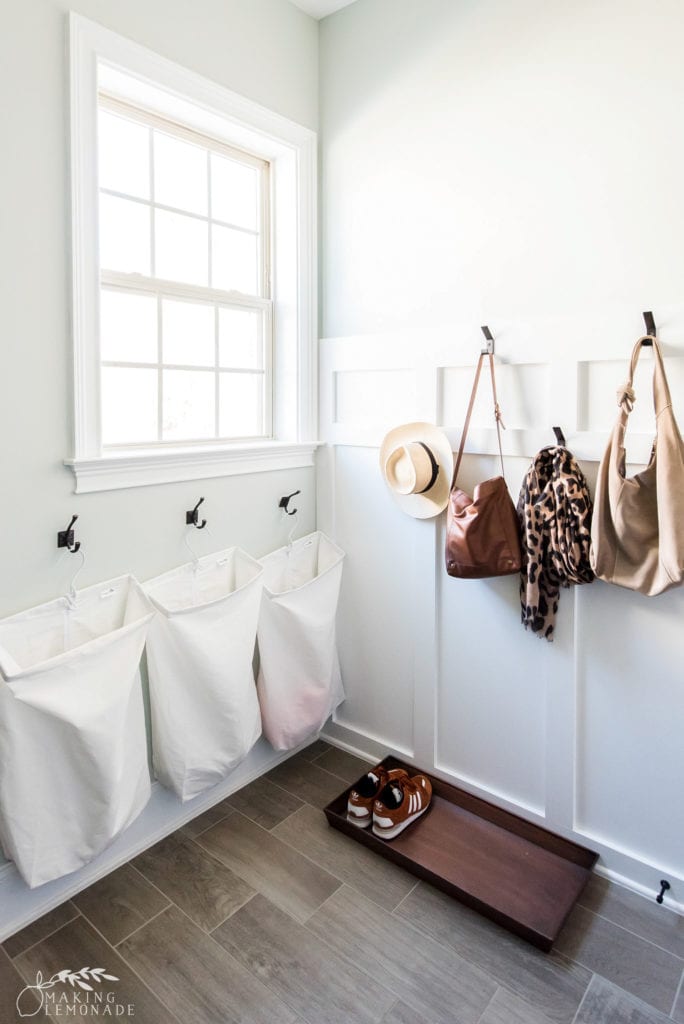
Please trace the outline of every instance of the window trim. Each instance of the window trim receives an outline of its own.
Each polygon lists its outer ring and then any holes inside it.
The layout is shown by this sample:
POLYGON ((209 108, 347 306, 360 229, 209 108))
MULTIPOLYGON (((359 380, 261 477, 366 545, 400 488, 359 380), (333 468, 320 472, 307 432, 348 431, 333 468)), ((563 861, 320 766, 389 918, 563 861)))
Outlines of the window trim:
POLYGON ((191 479, 313 465, 317 439, 317 287, 316 170, 317 134, 73 12, 69 14, 71 90, 71 187, 72 211, 74 380, 74 454, 64 462, 75 473, 77 493, 191 479), (176 110, 185 108, 196 121, 181 120, 205 134, 224 138, 227 145, 246 150, 271 163, 272 236, 277 240, 272 250, 272 293, 274 310, 273 407, 273 440, 156 447, 103 454, 100 435, 99 268, 97 236, 98 183, 97 178, 97 115, 99 91, 111 92, 114 81, 116 95, 172 120, 176 110))

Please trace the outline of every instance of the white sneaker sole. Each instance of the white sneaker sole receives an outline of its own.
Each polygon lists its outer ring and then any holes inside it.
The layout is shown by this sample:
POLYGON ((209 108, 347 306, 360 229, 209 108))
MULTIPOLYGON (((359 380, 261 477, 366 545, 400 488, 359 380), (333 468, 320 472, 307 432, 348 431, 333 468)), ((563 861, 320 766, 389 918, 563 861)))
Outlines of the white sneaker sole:
POLYGON ((347 814, 347 821, 355 826, 359 828, 366 828, 370 826, 372 822, 372 818, 368 817, 363 819, 347 814))
POLYGON ((370 813, 360 814, 348 807, 347 812, 347 820, 354 825, 361 828, 368 827, 372 822, 372 814, 370 813))
POLYGON ((398 835, 427 811, 430 805, 429 802, 425 807, 408 818, 403 822, 397 825, 393 828, 386 829, 378 826, 373 821, 373 834, 380 838, 386 839, 390 839, 394 838, 398 835))

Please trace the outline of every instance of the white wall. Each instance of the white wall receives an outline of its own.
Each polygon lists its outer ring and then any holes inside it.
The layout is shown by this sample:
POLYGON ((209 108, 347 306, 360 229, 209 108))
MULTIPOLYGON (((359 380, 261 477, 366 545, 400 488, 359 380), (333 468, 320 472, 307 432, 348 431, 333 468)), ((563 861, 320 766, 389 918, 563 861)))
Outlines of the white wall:
MULTIPOLYGON (((320 55, 323 237, 323 430, 333 446, 320 482, 322 522, 348 551, 340 619, 343 667, 348 696, 330 733, 362 751, 391 747, 490 798, 600 850, 605 867, 654 892, 661 876, 671 878, 673 899, 684 905, 684 809, 682 803, 684 700, 681 629, 684 589, 651 600, 599 583, 562 595, 557 640, 551 646, 525 633, 520 624, 516 578, 468 583, 449 579, 443 571, 443 523, 420 523, 402 515, 386 493, 377 464, 377 446, 386 428, 415 417, 442 423, 457 446, 470 376, 480 345, 479 324, 489 323, 496 337, 506 435, 509 486, 516 499, 523 473, 537 448, 552 442, 551 424, 561 422, 591 481, 616 410, 614 392, 625 377, 631 345, 642 329, 641 310, 653 309, 660 326, 680 422, 684 427, 684 192, 684 141, 680 113, 684 68, 679 57, 684 11, 678 0, 583 0, 571 5, 555 0, 362 0, 322 22, 320 55)), ((635 458, 653 429, 648 386, 640 386, 635 458)), ((497 470, 487 454, 467 456, 462 479, 467 487, 497 470)), ((473 436, 473 452, 493 451, 483 420, 473 436)))
POLYGON ((314 513, 314 472, 307 470, 73 496, 74 478, 61 460, 72 455, 68 139, 67 12, 70 8, 308 127, 317 128, 317 23, 284 0, 73 0, 0 0, 3 30, 0 34, 0 112, 2 221, 0 227, 0 538, 0 615, 11 613, 61 594, 73 568, 69 555, 59 558, 55 537, 74 511, 79 514, 78 533, 88 560, 79 582, 89 583, 130 570, 145 579, 188 558, 182 543, 184 514, 202 494, 213 538, 202 539, 206 547, 238 543, 257 556, 283 541, 288 528, 277 508, 278 497, 301 487, 302 530, 312 525, 314 513))

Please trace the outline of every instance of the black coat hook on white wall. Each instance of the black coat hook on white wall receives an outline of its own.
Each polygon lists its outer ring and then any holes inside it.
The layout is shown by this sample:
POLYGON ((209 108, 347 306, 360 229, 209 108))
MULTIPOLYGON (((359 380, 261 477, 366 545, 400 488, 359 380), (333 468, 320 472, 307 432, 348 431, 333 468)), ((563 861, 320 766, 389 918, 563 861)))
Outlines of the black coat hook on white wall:
POLYGON ((74 514, 66 530, 59 531, 57 544, 58 548, 66 548, 70 553, 74 553, 78 552, 81 546, 81 542, 75 542, 74 529, 74 525, 78 519, 78 515, 74 514))
POLYGON ((194 508, 193 510, 186 511, 186 525, 193 525, 198 529, 203 529, 207 524, 207 520, 203 518, 200 524, 198 509, 204 501, 204 497, 201 497, 194 508))
POLYGON ((290 516, 295 515, 298 511, 298 509, 289 510, 288 506, 292 498, 300 494, 302 492, 298 490, 289 495, 281 497, 278 507, 284 509, 285 513, 290 516))
POLYGON ((484 354, 494 354, 494 339, 488 326, 485 325, 480 328, 486 340, 486 347, 482 348, 481 353, 484 354))
POLYGON ((562 447, 567 447, 566 442, 565 436, 560 426, 555 426, 552 428, 556 438, 557 444, 562 447))
POLYGON ((659 893, 656 897, 656 902, 659 904, 663 904, 665 892, 671 888, 670 883, 664 879, 660 881, 661 888, 659 893))
MULTIPOLYGON (((652 337, 656 337, 657 332, 653 314, 651 311, 646 311, 642 314, 644 319, 646 334, 652 337)), ((652 345, 652 341, 643 341, 643 345, 647 346, 652 345)))

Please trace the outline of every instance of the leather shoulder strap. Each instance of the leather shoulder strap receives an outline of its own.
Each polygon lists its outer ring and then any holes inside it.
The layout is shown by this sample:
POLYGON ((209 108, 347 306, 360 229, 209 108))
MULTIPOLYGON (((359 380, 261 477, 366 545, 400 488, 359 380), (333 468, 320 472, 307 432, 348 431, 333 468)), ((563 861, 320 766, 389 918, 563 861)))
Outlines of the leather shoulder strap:
POLYGON ((494 406, 494 410, 502 473, 504 477, 504 468, 500 428, 503 424, 497 398, 495 379, 494 359, 491 353, 481 352, 477 365, 475 376, 465 420, 452 480, 452 487, 455 485, 463 454, 470 422, 478 387, 484 356, 488 355, 494 406))

